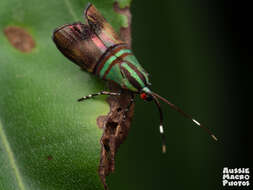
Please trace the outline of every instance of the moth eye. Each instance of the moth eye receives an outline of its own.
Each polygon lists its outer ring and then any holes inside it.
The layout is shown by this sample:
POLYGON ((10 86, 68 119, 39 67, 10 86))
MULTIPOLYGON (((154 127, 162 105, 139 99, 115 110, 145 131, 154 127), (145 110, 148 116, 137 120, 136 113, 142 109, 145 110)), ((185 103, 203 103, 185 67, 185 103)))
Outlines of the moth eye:
POLYGON ((148 101, 152 101, 153 99, 151 95, 150 97, 150 95, 143 92, 143 93, 140 94, 141 99, 148 101))
POLYGON ((146 100, 147 96, 147 94, 145 93, 141 93, 140 95, 141 99, 146 100))

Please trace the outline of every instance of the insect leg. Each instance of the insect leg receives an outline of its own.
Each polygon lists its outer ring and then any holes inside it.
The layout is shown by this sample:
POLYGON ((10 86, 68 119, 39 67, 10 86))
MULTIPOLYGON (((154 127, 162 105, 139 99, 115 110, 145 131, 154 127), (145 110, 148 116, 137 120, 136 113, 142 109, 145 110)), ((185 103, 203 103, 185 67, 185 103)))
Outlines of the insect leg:
POLYGON ((120 93, 110 92, 106 91, 102 91, 97 93, 96 93, 85 96, 79 99, 78 98, 78 102, 80 102, 94 97, 100 95, 107 95, 116 96, 120 96, 120 93))

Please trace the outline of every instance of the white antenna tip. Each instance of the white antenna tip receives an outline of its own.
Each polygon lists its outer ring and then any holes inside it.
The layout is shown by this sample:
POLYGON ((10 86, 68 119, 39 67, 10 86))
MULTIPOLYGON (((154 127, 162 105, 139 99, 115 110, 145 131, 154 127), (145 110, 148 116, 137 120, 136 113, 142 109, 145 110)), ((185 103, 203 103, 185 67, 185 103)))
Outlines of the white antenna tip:
POLYGON ((165 155, 166 151, 166 145, 162 145, 162 153, 164 153, 165 155))
POLYGON ((193 122, 199 126, 201 125, 199 122, 194 119, 192 119, 193 122))
POLYGON ((212 134, 211 137, 216 141, 217 141, 219 140, 215 137, 216 136, 212 134))
POLYGON ((164 133, 163 126, 164 125, 160 125, 160 133, 163 134, 164 133))

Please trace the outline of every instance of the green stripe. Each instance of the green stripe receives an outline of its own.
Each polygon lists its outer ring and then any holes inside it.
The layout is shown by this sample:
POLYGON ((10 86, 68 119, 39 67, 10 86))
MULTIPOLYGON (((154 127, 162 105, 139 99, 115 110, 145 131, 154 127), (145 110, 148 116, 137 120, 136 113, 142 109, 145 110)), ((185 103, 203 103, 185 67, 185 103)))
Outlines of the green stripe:
POLYGON ((127 87, 127 89, 133 91, 138 92, 138 89, 137 89, 133 86, 131 84, 127 79, 127 78, 122 77, 122 75, 120 70, 120 66, 121 65, 117 64, 113 66, 106 77, 106 79, 111 80, 118 84, 122 87, 127 87))
POLYGON ((127 72, 130 72, 131 76, 139 83, 141 87, 145 87, 144 83, 143 82, 136 72, 130 67, 126 64, 128 63, 124 63, 120 65, 129 71, 127 72))
POLYGON ((114 55, 117 57, 119 57, 125 53, 132 53, 131 50, 127 49, 122 49, 114 55))
POLYGON ((131 53, 131 50, 127 49, 121 49, 121 50, 116 53, 117 54, 111 55, 111 56, 105 63, 99 74, 100 77, 102 78, 104 75, 106 71, 109 67, 112 62, 122 55, 126 53, 131 53))
POLYGON ((139 63, 135 56, 132 54, 127 56, 123 59, 128 61, 136 67, 137 67, 138 70, 142 73, 146 80, 148 84, 150 84, 148 76, 148 74, 139 63))

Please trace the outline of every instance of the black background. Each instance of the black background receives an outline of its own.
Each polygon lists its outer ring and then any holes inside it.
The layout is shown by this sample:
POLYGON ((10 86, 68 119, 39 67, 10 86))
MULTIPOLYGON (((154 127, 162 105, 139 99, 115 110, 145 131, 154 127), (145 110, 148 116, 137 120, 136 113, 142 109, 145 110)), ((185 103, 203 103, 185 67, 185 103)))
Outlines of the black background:
POLYGON ((165 113, 165 131, 168 150, 167 155, 162 155, 160 145, 160 138, 158 130, 159 119, 156 107, 151 103, 145 103, 137 97, 136 108, 131 130, 128 139, 121 147, 117 156, 116 172, 109 177, 111 189, 222 189, 222 171, 224 167, 233 168, 249 168, 252 176, 251 135, 252 128, 251 119, 251 105, 252 71, 250 67, 252 63, 252 9, 249 3, 245 1, 185 0, 155 1, 136 1, 132 2, 131 8, 133 17, 132 29, 133 49, 136 56, 143 66, 150 74, 152 90, 167 98, 210 128, 219 138, 219 142, 214 142, 202 129, 198 129, 190 122, 163 104, 163 109, 165 113), (122 186, 122 179, 128 184, 122 186))

